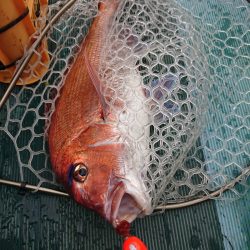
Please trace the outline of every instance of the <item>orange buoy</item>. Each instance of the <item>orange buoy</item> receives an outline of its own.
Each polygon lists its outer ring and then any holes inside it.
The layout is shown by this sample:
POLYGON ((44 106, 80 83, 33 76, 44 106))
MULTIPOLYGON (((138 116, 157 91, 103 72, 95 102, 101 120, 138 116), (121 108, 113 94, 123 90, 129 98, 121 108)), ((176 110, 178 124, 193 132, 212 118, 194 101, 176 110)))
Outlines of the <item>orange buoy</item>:
POLYGON ((123 250, 148 250, 147 246, 138 238, 134 236, 130 236, 126 238, 123 245, 123 250))
MULTIPOLYGON (((41 0, 37 1, 33 0, 10 0, 6 1, 0 1, 0 82, 9 83, 13 76, 16 69, 16 62, 23 57, 25 51, 31 46, 33 42, 31 38, 37 30, 42 28, 45 24, 46 19, 45 18, 47 11, 47 7, 48 5, 47 0, 41 0)), ((29 63, 17 84, 23 85, 32 83, 39 80, 48 70, 50 60, 49 57, 46 40, 44 39, 40 46, 31 58, 29 63)))

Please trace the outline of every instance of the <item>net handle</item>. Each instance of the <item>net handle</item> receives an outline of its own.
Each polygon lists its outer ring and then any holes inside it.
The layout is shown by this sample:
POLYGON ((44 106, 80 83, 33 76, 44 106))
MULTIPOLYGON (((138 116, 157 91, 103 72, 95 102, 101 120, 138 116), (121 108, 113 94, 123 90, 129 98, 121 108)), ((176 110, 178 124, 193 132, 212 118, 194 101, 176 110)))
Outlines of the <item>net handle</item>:
MULTIPOLYGON (((213 192, 206 196, 199 198, 194 199, 189 201, 185 201, 180 203, 172 204, 168 204, 163 206, 159 206, 155 208, 154 212, 172 209, 182 208, 194 205, 208 200, 212 197, 214 197, 218 196, 223 192, 233 187, 242 179, 246 176, 250 175, 250 166, 249 166, 236 178, 226 185, 223 186, 219 189, 213 192)), ((35 185, 25 184, 25 187, 24 186, 22 182, 17 182, 8 180, 0 179, 0 184, 4 184, 9 186, 13 186, 21 188, 24 188, 27 190, 44 192, 45 193, 67 197, 71 196, 67 193, 63 192, 52 189, 34 186, 35 185)))
POLYGON ((232 188, 246 176, 250 175, 250 166, 249 166, 236 178, 227 184, 223 186, 219 189, 211 193, 210 193, 206 196, 205 196, 191 200, 175 204, 170 204, 156 207, 155 211, 159 211, 163 210, 170 209, 182 208, 194 205, 208 200, 212 197, 214 197, 213 198, 218 196, 222 193, 232 188))

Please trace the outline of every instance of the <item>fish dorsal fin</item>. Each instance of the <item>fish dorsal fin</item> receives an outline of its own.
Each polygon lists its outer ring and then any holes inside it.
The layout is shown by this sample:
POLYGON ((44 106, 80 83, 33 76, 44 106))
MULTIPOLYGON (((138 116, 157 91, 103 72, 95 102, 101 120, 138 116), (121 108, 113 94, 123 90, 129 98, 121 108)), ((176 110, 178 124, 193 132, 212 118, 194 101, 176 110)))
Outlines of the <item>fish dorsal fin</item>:
POLYGON ((84 51, 84 57, 86 66, 90 77, 98 95, 101 103, 103 116, 104 120, 109 115, 110 111, 109 105, 107 103, 104 97, 101 92, 101 82, 96 71, 92 66, 88 58, 86 51, 84 51))

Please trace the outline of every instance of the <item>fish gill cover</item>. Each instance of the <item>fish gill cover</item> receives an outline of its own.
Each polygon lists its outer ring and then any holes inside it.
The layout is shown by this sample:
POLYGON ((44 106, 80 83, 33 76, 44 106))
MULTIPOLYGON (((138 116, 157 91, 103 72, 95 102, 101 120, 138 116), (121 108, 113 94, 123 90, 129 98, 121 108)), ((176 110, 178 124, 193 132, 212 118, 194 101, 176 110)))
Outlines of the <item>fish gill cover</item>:
MULTIPOLYGON (((249 5, 246 0, 228 1, 214 0, 210 1, 180 0, 171 1, 163 0, 122 0, 116 15, 111 24, 100 60, 100 72, 96 72, 102 84, 101 92, 105 101, 119 120, 118 127, 124 134, 123 140, 130 145, 131 157, 139 164, 131 165, 143 178, 147 191, 152 199, 153 208, 170 203, 180 203, 190 199, 207 196, 241 176, 240 182, 228 191, 226 197, 222 191, 218 198, 234 199, 246 193, 249 187, 250 145, 250 41, 249 5)), ((12 165, 19 168, 20 175, 17 180, 31 182, 38 186, 60 188, 51 169, 48 151, 47 134, 51 115, 55 108, 55 102, 58 97, 65 78, 93 19, 98 13, 98 1, 78 0, 51 29, 48 35, 48 47, 51 60, 49 70, 37 84, 20 88, 15 88, 0 114, 1 146, 3 152, 5 142, 11 143, 17 152, 13 161, 3 165, 3 178, 13 179, 10 169, 12 165)), ((50 3, 47 18, 53 17, 67 1, 54 1, 50 3)))

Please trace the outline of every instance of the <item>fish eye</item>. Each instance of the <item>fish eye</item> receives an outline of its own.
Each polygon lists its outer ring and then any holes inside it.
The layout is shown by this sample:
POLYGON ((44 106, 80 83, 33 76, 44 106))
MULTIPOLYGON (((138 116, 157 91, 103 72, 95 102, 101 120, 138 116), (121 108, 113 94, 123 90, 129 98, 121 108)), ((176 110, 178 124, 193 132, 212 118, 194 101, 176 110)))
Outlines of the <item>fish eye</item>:
POLYGON ((88 174, 88 170, 87 166, 81 163, 79 163, 75 165, 73 176, 74 179, 79 182, 84 182, 86 179, 88 174))

